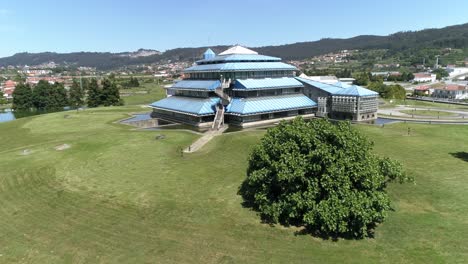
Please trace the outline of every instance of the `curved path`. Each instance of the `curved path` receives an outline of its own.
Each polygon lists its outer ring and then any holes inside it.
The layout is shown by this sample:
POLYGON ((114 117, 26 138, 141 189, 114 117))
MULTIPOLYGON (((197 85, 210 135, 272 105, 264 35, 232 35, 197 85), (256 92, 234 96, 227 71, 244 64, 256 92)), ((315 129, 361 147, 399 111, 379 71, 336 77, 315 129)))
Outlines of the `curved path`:
POLYGON ((431 120, 458 121, 462 121, 466 119, 468 123, 468 111, 443 109, 426 107, 412 107, 400 105, 394 108, 382 109, 378 109, 378 114, 383 115, 390 118, 395 117, 407 119, 414 119, 431 120), (400 111, 410 111, 412 110, 442 112, 454 114, 454 116, 441 116, 439 117, 435 116, 417 115, 407 114, 400 111))

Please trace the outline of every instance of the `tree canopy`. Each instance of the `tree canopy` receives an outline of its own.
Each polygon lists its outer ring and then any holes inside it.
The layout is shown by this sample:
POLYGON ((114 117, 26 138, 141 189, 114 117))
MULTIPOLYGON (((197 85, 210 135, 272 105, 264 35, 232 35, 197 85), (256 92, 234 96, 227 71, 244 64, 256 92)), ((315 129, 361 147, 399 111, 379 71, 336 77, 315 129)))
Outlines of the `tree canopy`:
POLYGON ((85 102, 84 101, 84 92, 77 80, 74 79, 71 87, 69 93, 70 106, 74 108, 77 108, 83 106, 85 102))
POLYGON ((88 85, 88 89, 87 94, 88 92, 87 103, 88 107, 97 107, 101 104, 100 93, 101 95, 101 90, 98 84, 97 79, 93 78, 89 83, 88 85))
POLYGON ((41 110, 48 110, 59 109, 68 106, 68 96, 67 92, 62 84, 58 83, 51 84, 47 81, 41 79, 36 86, 32 90, 32 104, 34 108, 41 110))
POLYGON ((97 107, 101 105, 107 106, 111 106, 122 105, 123 101, 121 100, 119 91, 114 81, 106 78, 101 83, 100 87, 96 79, 92 79, 88 86, 88 96, 87 101, 88 107, 97 107))
POLYGON ((140 84, 137 78, 132 76, 133 77, 130 77, 129 81, 124 83, 124 87, 128 88, 139 87, 140 85, 140 84))
POLYGON ((13 100, 12 105, 13 109, 18 110, 28 110, 32 108, 33 107, 32 100, 32 91, 30 86, 31 85, 20 82, 21 83, 17 84, 12 96, 13 96, 13 100))
POLYGON ((449 75, 449 73, 444 69, 441 68, 434 70, 432 73, 436 74, 436 78, 437 80, 441 80, 442 78, 450 76, 449 75))
POLYGON ((370 89, 374 91, 378 92, 381 97, 387 99, 404 99, 406 96, 406 92, 404 88, 400 85, 396 84, 390 85, 385 85, 381 80, 379 81, 371 82, 368 87, 370 89))
POLYGON ((255 146, 249 158, 249 165, 246 178, 239 191, 246 204, 259 212, 263 220, 269 223, 280 223, 284 225, 304 226, 305 230, 322 236, 360 238, 371 236, 377 224, 382 223, 391 209, 389 196, 386 192, 387 183, 395 181, 403 182, 408 180, 400 164, 388 158, 382 158, 372 153, 372 143, 345 122, 333 124, 326 120, 315 120, 307 123, 300 117, 289 123, 282 121, 280 125, 269 130, 259 144, 255 146))

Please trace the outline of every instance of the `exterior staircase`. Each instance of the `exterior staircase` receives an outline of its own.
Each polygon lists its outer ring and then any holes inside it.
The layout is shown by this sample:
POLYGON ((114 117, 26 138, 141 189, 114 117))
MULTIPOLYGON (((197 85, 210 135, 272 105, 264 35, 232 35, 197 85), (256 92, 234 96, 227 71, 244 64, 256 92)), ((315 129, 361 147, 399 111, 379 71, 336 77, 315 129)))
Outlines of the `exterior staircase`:
POLYGON ((221 86, 215 89, 215 94, 219 96, 222 100, 222 104, 225 106, 226 106, 230 103, 232 99, 229 95, 224 92, 224 90, 230 87, 231 83, 231 79, 230 79, 226 81, 225 80, 221 81, 221 86))
POLYGON ((216 113, 212 127, 212 129, 214 129, 219 130, 224 124, 224 111, 225 113, 224 105, 217 105, 217 109, 216 113))
POLYGON ((227 129, 228 129, 228 125, 224 125, 224 121, 225 107, 231 102, 232 98, 228 94, 223 91, 231 86, 231 79, 227 80, 228 81, 222 80, 221 85, 215 90, 215 94, 221 98, 221 103, 216 106, 216 114, 213 122, 212 127, 209 131, 205 132, 203 136, 197 140, 190 146, 183 150, 186 153, 192 153, 197 151, 210 141, 214 137, 220 135, 227 129))

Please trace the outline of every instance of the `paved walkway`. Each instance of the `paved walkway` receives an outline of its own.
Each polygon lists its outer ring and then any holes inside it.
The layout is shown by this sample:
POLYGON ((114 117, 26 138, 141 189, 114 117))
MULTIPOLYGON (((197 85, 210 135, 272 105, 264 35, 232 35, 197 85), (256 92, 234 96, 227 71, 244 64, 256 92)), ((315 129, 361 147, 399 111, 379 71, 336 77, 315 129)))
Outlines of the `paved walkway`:
POLYGON ((188 147, 184 149, 184 153, 191 153, 195 152, 199 150, 216 136, 221 135, 228 127, 228 125, 224 125, 223 127, 218 130, 210 130, 204 133, 203 136, 194 142, 188 147))

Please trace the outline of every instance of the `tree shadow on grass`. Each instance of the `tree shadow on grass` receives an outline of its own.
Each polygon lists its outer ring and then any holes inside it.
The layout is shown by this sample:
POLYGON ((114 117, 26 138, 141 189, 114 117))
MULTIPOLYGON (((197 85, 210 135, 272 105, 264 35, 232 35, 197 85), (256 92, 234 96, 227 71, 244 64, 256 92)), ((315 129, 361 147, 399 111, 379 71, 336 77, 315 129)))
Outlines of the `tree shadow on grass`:
MULTIPOLYGON (((260 220, 262 224, 270 225, 268 226, 273 227, 279 225, 286 227, 295 227, 299 229, 293 233, 296 236, 311 236, 325 240, 329 240, 335 242, 339 241, 340 239, 349 240, 360 240, 368 238, 371 239, 375 238, 375 234, 374 232, 377 225, 373 224, 367 226, 368 233, 364 236, 357 236, 351 232, 347 233, 329 233, 321 231, 316 227, 308 226, 302 223, 298 222, 284 221, 283 219, 279 219, 279 221, 275 221, 262 214, 260 210, 253 201, 253 194, 248 185, 245 181, 244 181, 238 191, 238 195, 239 195, 243 198, 243 202, 240 204, 245 208, 247 208, 255 212, 260 216, 260 220)), ((393 208, 389 209, 393 211, 393 208)))
POLYGON ((453 152, 455 153, 450 153, 453 157, 463 160, 463 161, 468 162, 468 152, 453 152))
POLYGON ((340 233, 342 234, 335 233, 331 233, 323 232, 317 229, 311 228, 306 226, 302 226, 302 229, 295 232, 294 233, 295 236, 302 236, 307 235, 322 239, 323 240, 329 240, 335 242, 339 241, 340 239, 349 240, 356 240, 371 239, 375 238, 375 231, 376 225, 368 226, 369 230, 365 237, 358 237, 351 233, 340 233))

